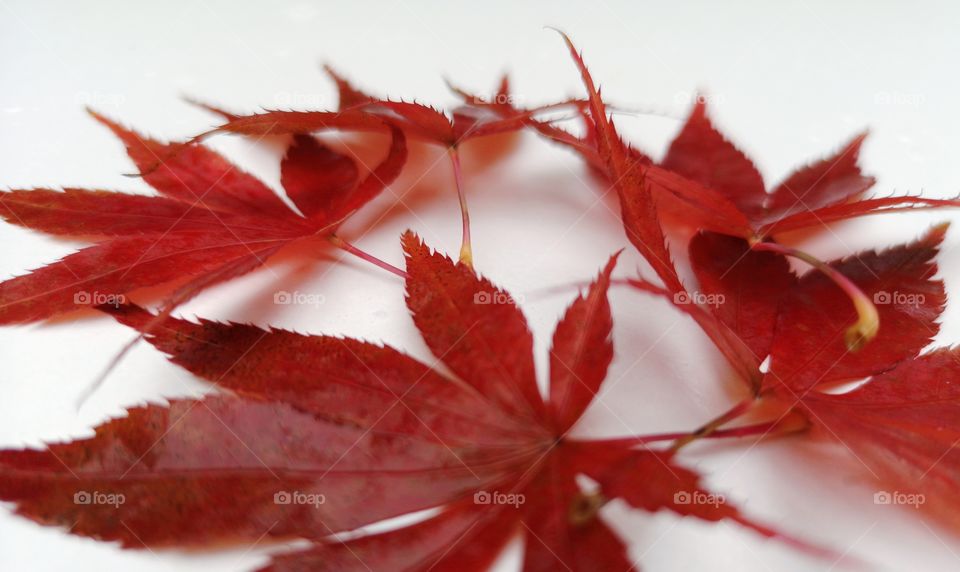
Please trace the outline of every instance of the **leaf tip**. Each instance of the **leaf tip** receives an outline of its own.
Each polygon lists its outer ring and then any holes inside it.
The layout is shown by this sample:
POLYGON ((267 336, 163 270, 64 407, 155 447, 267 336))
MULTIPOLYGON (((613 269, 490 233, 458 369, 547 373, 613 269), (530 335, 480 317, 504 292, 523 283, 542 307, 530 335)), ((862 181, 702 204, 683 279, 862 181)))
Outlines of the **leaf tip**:
POLYGON ((401 236, 401 245, 405 255, 408 260, 408 266, 411 258, 425 247, 425 244, 421 237, 413 231, 408 228, 401 236))

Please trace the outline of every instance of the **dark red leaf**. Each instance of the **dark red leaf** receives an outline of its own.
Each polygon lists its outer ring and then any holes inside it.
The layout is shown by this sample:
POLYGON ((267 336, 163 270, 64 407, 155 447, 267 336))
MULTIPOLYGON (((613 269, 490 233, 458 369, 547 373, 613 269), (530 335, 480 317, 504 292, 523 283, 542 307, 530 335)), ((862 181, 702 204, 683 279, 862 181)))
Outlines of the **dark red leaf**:
POLYGON ((617 188, 623 202, 623 216, 629 237, 672 291, 681 291, 670 284, 670 256, 660 244, 659 231, 655 225, 665 222, 755 240, 777 233, 822 226, 828 223, 867 214, 922 208, 957 207, 959 201, 901 197, 853 200, 873 186, 874 178, 862 174, 857 160, 865 134, 856 137, 836 154, 796 171, 769 193, 751 160, 714 127, 706 116, 706 105, 698 101, 660 166, 652 165, 648 157, 623 143, 606 115, 606 108, 580 56, 564 35, 589 95, 589 113, 584 115, 587 134, 580 138, 549 123, 531 121, 527 124, 549 139, 575 150, 608 184, 617 188))
MULTIPOLYGON (((647 511, 671 505, 657 481, 639 472, 627 487, 611 480, 610 468, 623 480, 623 462, 639 453, 619 445, 569 442, 561 432, 588 406, 609 360, 609 308, 605 297, 614 258, 584 296, 577 297, 558 329, 554 351, 568 367, 587 381, 589 391, 581 392, 565 374, 552 373, 551 405, 560 429, 543 413, 549 409, 537 389, 526 321, 506 293, 464 266, 433 252, 409 232, 403 239, 408 259, 408 304, 428 346, 467 384, 451 379, 393 349, 355 340, 272 331, 237 324, 191 323, 127 306, 101 308, 138 330, 173 361, 233 394, 132 409, 125 418, 100 426, 94 437, 40 450, 0 450, 0 499, 16 503, 19 513, 41 523, 65 526, 77 534, 122 542, 126 546, 202 545, 258 541, 264 536, 309 538, 315 543, 307 549, 277 557, 272 570, 352 570, 358 557, 375 570, 479 570, 490 562, 516 530, 526 536, 525 570, 612 570, 631 567, 624 544, 597 515, 603 500, 626 495, 647 511), (420 524, 340 542, 333 534, 432 506, 442 510, 420 524), (599 494, 582 490, 575 477, 588 474, 603 486, 599 494), (109 503, 82 504, 86 492, 109 503)), ((730 509, 723 515, 763 531, 730 509)))
POLYGON ((283 180, 296 204, 310 217, 306 219, 293 212, 268 188, 255 178, 240 171, 214 152, 199 146, 170 146, 146 139, 97 115, 123 140, 133 161, 142 169, 161 158, 162 164, 144 176, 165 198, 73 189, 62 192, 41 190, 0 193, 0 213, 10 222, 50 233, 68 235, 99 235, 111 238, 26 275, 0 282, 0 324, 39 320, 91 304, 123 302, 124 296, 137 288, 159 285, 182 277, 191 279, 166 299, 163 314, 210 286, 256 269, 281 248, 297 240, 330 235, 343 220, 374 197, 399 175, 407 156, 405 135, 398 129, 390 127, 391 143, 386 158, 359 182, 354 162, 329 150, 309 137, 298 138, 283 164, 283 180))
MULTIPOLYGON (((448 147, 454 147, 470 139, 520 130, 526 126, 536 124, 535 116, 546 111, 577 105, 574 100, 527 109, 518 109, 508 103, 482 104, 482 98, 474 97, 474 103, 454 110, 452 118, 436 108, 416 102, 398 101, 375 98, 357 91, 341 77, 327 68, 337 84, 340 95, 340 111, 292 111, 274 110, 247 116, 225 116, 229 121, 217 129, 201 135, 197 140, 222 131, 254 136, 285 134, 308 134, 325 130, 339 130, 353 132, 381 132, 391 125, 400 128, 411 138, 448 147)), ((495 97, 499 101, 509 102, 509 93, 498 93, 495 97)))

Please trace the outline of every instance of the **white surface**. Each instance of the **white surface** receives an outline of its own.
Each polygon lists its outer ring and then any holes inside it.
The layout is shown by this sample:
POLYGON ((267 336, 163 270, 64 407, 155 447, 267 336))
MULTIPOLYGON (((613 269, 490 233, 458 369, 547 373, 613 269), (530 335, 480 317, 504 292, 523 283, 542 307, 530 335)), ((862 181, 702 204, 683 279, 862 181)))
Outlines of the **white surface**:
MULTIPOLYGON (((960 138, 955 57, 960 47, 954 26, 960 13, 951 3, 799 2, 774 7, 771 3, 597 3, 440 2, 244 3, 208 0, 154 3, 0 2, 0 185, 12 188, 71 185, 145 192, 145 183, 120 176, 132 169, 116 140, 82 112, 85 103, 153 135, 175 138, 197 133, 215 121, 178 99, 185 93, 237 109, 331 106, 333 93, 317 64, 326 60, 371 92, 444 104, 453 102, 440 77, 479 91, 491 87, 503 69, 511 70, 517 95, 530 104, 582 93, 574 68, 550 25, 569 31, 612 102, 655 110, 663 116, 621 117, 617 122, 631 138, 659 155, 698 88, 710 94, 714 117, 756 161, 770 183, 794 166, 832 149, 865 125, 873 130, 862 161, 878 177, 877 194, 923 190, 930 197, 952 195, 960 188, 955 156, 960 138)), ((541 374, 553 324, 574 293, 535 295, 537 289, 590 278, 610 253, 625 243, 616 218, 583 183, 583 167, 575 157, 528 135, 515 155, 481 173, 471 171, 471 154, 465 154, 478 269, 515 293, 526 295, 524 307, 535 333, 541 374)), ((771 442, 757 447, 697 445, 681 457, 753 516, 892 570, 957 570, 960 543, 915 511, 874 506, 856 474, 810 462, 822 452, 771 442)), ((0 447, 21 446, 90 434, 91 426, 135 403, 204 391, 203 385, 147 347, 138 348, 79 413, 73 401, 131 333, 105 319, 91 318, 0 330, 0 447)), ((619 289, 613 295, 617 357, 601 401, 588 414, 578 432, 596 435, 689 429, 728 407, 730 398, 716 372, 720 362, 696 328, 662 303, 619 289)), ((385 341, 427 358, 403 307, 400 281, 351 260, 341 265, 287 261, 208 292, 181 311, 185 315, 241 319, 319 333, 339 333, 385 341), (325 304, 314 307, 273 307, 268 300, 277 289, 324 294, 325 304)), ((727 524, 709 525, 664 514, 631 513, 614 504, 605 510, 645 570, 825 570, 831 567, 727 524)), ((245 570, 265 561, 263 547, 207 555, 125 551, 16 518, 5 507, 0 514, 0 570, 245 570)), ((436 190, 436 198, 417 203, 357 240, 360 246, 400 264, 399 233, 410 226, 441 250, 456 252, 460 224, 446 164, 440 164, 408 197, 436 190)), ((911 239, 933 222, 959 215, 940 213, 870 219, 837 227, 806 246, 824 255, 911 239)), ((7 277, 54 260, 78 246, 4 224, 0 228, 0 276, 7 277)), ((276 185, 276 150, 221 136, 212 144, 276 185)), ((960 259, 954 230, 940 260, 950 294, 957 295, 960 259)), ((953 302, 944 316, 943 344, 960 341, 960 316, 953 302)), ((639 263, 628 255, 616 274, 626 277, 639 263)), ((514 544, 501 569, 512 570, 519 550, 514 544)), ((405 194, 413 176, 392 189, 405 194)))

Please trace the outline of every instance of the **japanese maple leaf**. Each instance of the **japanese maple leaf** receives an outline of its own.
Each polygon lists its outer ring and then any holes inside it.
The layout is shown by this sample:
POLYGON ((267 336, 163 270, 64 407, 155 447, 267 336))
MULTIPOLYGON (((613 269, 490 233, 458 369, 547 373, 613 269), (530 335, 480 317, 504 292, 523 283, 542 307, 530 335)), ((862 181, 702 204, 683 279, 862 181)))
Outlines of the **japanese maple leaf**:
POLYGON ((856 140, 837 156, 797 171, 772 193, 767 194, 753 164, 708 123, 703 104, 698 104, 686 126, 674 142, 663 164, 654 164, 647 156, 625 143, 619 136, 597 87, 580 54, 566 35, 560 32, 579 71, 588 96, 586 136, 579 138, 557 128, 539 130, 549 137, 576 150, 594 168, 604 174, 619 197, 622 217, 628 239, 646 259, 670 294, 685 297, 689 296, 679 276, 664 236, 663 211, 678 214, 691 227, 746 239, 752 244, 767 241, 771 233, 804 228, 863 214, 957 205, 957 201, 904 197, 880 198, 850 201, 869 187, 874 179, 862 175, 856 161, 861 139, 856 140))
POLYGON ((641 251, 665 260, 654 231, 640 232, 659 207, 695 229, 709 230, 755 241, 765 240, 773 234, 813 227, 821 227, 827 223, 863 215, 960 205, 959 201, 907 196, 853 200, 874 185, 874 179, 861 173, 857 160, 864 135, 857 136, 837 154, 797 170, 770 192, 766 190, 761 176, 751 161, 711 124, 706 114, 706 103, 698 101, 686 123, 671 145, 664 160, 657 166, 644 154, 624 143, 619 136, 583 59, 567 36, 563 36, 580 73, 590 101, 587 135, 581 139, 559 130, 540 130, 545 135, 577 150, 590 165, 604 173, 620 196, 625 224, 633 241, 642 243, 641 251))
POLYGON ((195 142, 216 133, 227 132, 260 137, 273 134, 291 134, 302 135, 328 130, 355 132, 379 132, 395 126, 403 130, 410 138, 441 146, 446 149, 453 169, 462 217, 462 238, 460 261, 471 265, 473 261, 468 208, 461 173, 459 146, 470 139, 516 131, 522 128, 538 113, 577 104, 568 101, 527 109, 519 109, 498 102, 509 101, 508 83, 502 81, 491 106, 467 105, 456 108, 449 116, 436 108, 412 101, 401 101, 377 98, 360 91, 328 66, 326 71, 336 83, 339 94, 338 110, 318 111, 271 110, 251 115, 240 115, 225 113, 216 108, 206 106, 226 117, 227 122, 219 127, 196 137, 195 142))
POLYGON ((281 165, 281 182, 300 213, 291 210, 270 188, 208 148, 198 145, 166 144, 142 136, 93 113, 123 141, 134 164, 145 171, 144 178, 160 195, 145 196, 98 190, 17 190, 0 194, 0 214, 11 223, 53 234, 100 237, 101 241, 49 265, 0 283, 0 323, 26 322, 44 319, 86 305, 120 301, 130 291, 179 279, 187 280, 166 301, 167 311, 209 286, 253 270, 282 248, 298 241, 332 236, 342 221, 384 189, 400 172, 406 159, 405 135, 395 127, 387 157, 362 179, 355 161, 308 137, 296 137, 281 165))
POLYGON ((834 385, 884 371, 917 354, 939 330, 936 321, 946 300, 942 282, 932 278, 937 271, 933 258, 946 232, 946 225, 936 227, 917 242, 878 252, 864 252, 826 264, 832 271, 847 277, 874 306, 881 327, 871 343, 852 352, 845 340, 849 322, 856 320, 857 311, 848 297, 824 272, 810 271, 798 279, 784 259, 774 253, 754 251, 746 240, 708 232, 700 233, 691 240, 689 262, 699 283, 695 298, 681 299, 678 306, 690 311, 724 353, 748 371, 756 389, 778 385, 800 393, 821 385, 834 385), (725 350, 735 344, 748 350, 735 355, 725 350), (769 371, 762 376, 759 366, 769 356, 769 371), (893 302, 907 298, 911 304, 893 302))
POLYGON ((228 117, 229 121, 215 130, 259 136, 270 134, 306 134, 331 129, 350 131, 384 131, 388 125, 398 125, 409 137, 453 149, 471 139, 517 130, 525 126, 526 121, 543 112, 574 105, 576 101, 566 101, 545 105, 530 109, 518 109, 509 105, 513 98, 509 91, 509 81, 503 79, 492 97, 471 96, 476 105, 457 107, 448 115, 437 108, 419 103, 379 98, 362 92, 327 65, 325 70, 335 83, 339 94, 338 110, 322 111, 318 110, 304 111, 271 110, 251 115, 235 115, 228 117))
MULTIPOLYGON (((629 241, 640 251, 660 279, 666 293, 686 301, 690 296, 679 276, 664 236, 663 212, 679 213, 690 226, 748 240, 751 249, 799 258, 824 272, 848 298, 848 306, 856 310, 855 319, 846 327, 844 339, 849 351, 855 351, 872 342, 880 328, 879 312, 849 278, 809 254, 775 242, 769 235, 774 231, 793 230, 858 215, 912 208, 932 208, 960 204, 954 201, 905 197, 850 201, 870 186, 874 179, 862 176, 856 161, 861 138, 857 139, 840 155, 799 170, 772 193, 767 193, 752 163, 707 122, 703 105, 699 103, 686 127, 679 133, 662 166, 652 165, 648 158, 625 144, 619 136, 584 61, 568 37, 563 35, 589 96, 589 117, 592 123, 588 133, 594 152, 578 148, 594 166, 599 164, 619 196, 623 221, 629 241)), ((735 367, 750 369, 749 348, 743 341, 717 331, 701 311, 692 313, 735 367)), ((753 385, 759 380, 755 371, 744 371, 753 385)))
MULTIPOLYGON (((691 502, 690 498, 710 497, 695 473, 676 464, 673 453, 632 449, 632 445, 574 440, 567 435, 599 390, 613 355, 608 288, 615 258, 568 308, 555 330, 550 358, 549 392, 544 397, 538 389, 527 322, 511 297, 467 266, 433 252, 408 232, 403 241, 407 259, 407 304, 428 348, 456 377, 448 376, 392 348, 348 338, 305 335, 244 325, 166 319, 145 336, 173 361, 230 393, 129 409, 127 416, 100 426, 93 437, 37 450, 0 450, 0 499, 15 502, 19 514, 45 524, 69 526, 72 533, 121 542, 125 546, 211 545, 229 541, 257 542, 264 536, 305 538, 314 542, 305 549, 276 555, 266 570, 362 571, 484 570, 510 538, 519 532, 526 538, 525 571, 568 570, 623 572, 634 567, 623 542, 597 513, 605 501, 619 497, 635 508, 652 511, 664 508, 710 521, 731 519, 772 538, 780 533, 751 522, 726 502, 691 502), (428 507, 438 509, 418 524, 346 540, 331 535, 428 507), (584 492, 574 478, 588 474, 601 488, 584 492)), ((104 307, 125 324, 142 330, 155 316, 133 306, 104 307)))
POLYGON ((640 280, 633 280, 633 285, 667 298, 696 321, 742 377, 756 392, 780 379, 791 379, 794 389, 805 390, 806 386, 857 378, 855 371, 867 376, 872 372, 850 364, 886 363, 888 368, 920 351, 937 331, 936 318, 946 300, 942 283, 931 278, 937 269, 932 260, 947 228, 938 225, 920 241, 881 252, 866 252, 828 263, 798 279, 784 258, 772 252, 757 251, 744 239, 703 231, 690 240, 689 262, 698 283, 696 292, 675 294, 640 280), (869 344, 852 351, 848 343, 849 323, 857 321, 858 305, 850 303, 849 293, 837 287, 834 278, 841 275, 856 289, 860 305, 868 304, 876 310, 875 321, 883 325, 869 344), (885 302, 895 292, 924 301, 915 307, 885 302), (799 337, 803 336, 806 344, 817 344, 817 348, 797 350, 799 337), (760 364, 769 357, 771 361, 768 375, 761 373, 760 364), (777 328, 795 332, 791 337, 774 335, 777 328), (825 379, 820 379, 824 369, 832 371, 825 379))
POLYGON ((691 262, 699 279, 701 292, 720 297, 714 315, 726 333, 742 338, 760 360, 769 356, 769 365, 758 393, 762 401, 779 405, 783 411, 796 410, 806 414, 814 437, 839 443, 850 452, 884 503, 884 495, 903 494, 921 504, 925 498, 937 500, 926 507, 957 525, 960 460, 956 447, 960 439, 960 356, 955 349, 939 349, 920 355, 940 329, 937 321, 947 300, 942 282, 934 278, 938 270, 933 260, 946 231, 946 225, 936 227, 916 242, 878 252, 865 252, 829 264, 852 280, 877 304, 881 322, 887 324, 869 346, 852 353, 843 342, 845 325, 853 313, 845 296, 822 273, 812 272, 796 278, 777 255, 752 251, 744 240, 710 233, 701 234, 691 243, 691 262), (850 391, 835 393, 843 384, 867 380, 850 391))
POLYGON ((957 206, 957 201, 930 199, 911 196, 857 199, 874 185, 875 179, 862 173, 858 164, 859 153, 866 134, 856 136, 835 154, 796 170, 769 192, 753 162, 712 125, 707 115, 705 102, 698 100, 686 123, 671 144, 661 165, 691 180, 716 190, 736 205, 749 221, 755 239, 804 228, 821 227, 828 223, 857 216, 922 208, 957 206))

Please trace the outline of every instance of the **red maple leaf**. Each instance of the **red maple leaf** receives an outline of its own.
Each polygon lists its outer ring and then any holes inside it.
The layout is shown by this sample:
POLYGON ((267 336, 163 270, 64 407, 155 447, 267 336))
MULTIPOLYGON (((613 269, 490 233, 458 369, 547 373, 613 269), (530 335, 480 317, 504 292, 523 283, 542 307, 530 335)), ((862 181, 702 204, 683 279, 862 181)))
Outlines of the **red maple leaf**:
MULTIPOLYGON (((706 114, 706 104, 699 99, 687 121, 672 143, 661 165, 685 178, 716 190, 737 207, 748 219, 751 234, 744 237, 759 240, 772 235, 807 228, 822 228, 828 223, 859 216, 925 208, 957 206, 957 201, 908 196, 863 199, 859 197, 873 186, 875 179, 862 173, 858 164, 859 151, 867 133, 859 134, 832 156, 814 162, 793 172, 774 188, 768 192, 761 176, 751 160, 713 126, 706 114)), ((667 208, 676 209, 677 204, 674 200, 667 208)), ((680 216, 689 215, 681 206, 680 216)))
POLYGON ((907 196, 853 200, 874 185, 874 179, 861 173, 857 160, 864 135, 858 136, 834 156, 813 163, 794 172, 769 193, 766 189, 761 176, 751 161, 709 122, 704 101, 698 100, 686 123, 672 143, 664 160, 658 165, 643 153, 623 142, 608 114, 608 110, 581 56, 567 36, 561 33, 578 68, 588 95, 588 112, 582 115, 587 125, 586 136, 578 137, 552 126, 537 129, 544 135, 575 150, 616 189, 619 194, 629 237, 648 257, 657 256, 662 261, 650 261, 656 267, 670 259, 660 253, 657 236, 641 232, 640 228, 658 208, 696 230, 710 230, 755 241, 767 240, 772 234, 813 227, 858 216, 927 208, 956 207, 960 201, 907 196))
POLYGON ((760 384, 750 340, 728 334, 707 310, 687 303, 691 296, 680 279, 664 235, 663 212, 679 214, 688 225, 697 230, 705 230, 744 239, 750 250, 771 252, 800 259, 823 271, 848 298, 847 305, 857 311, 848 325, 843 339, 849 351, 856 351, 873 340, 880 328, 879 311, 842 269, 834 269, 809 254, 778 243, 770 237, 771 233, 808 227, 855 216, 917 208, 934 208, 959 205, 958 201, 902 197, 852 201, 872 185, 873 179, 862 175, 856 161, 862 137, 858 137, 837 156, 798 170, 770 194, 766 192, 759 174, 748 159, 708 123, 703 104, 698 104, 687 124, 674 141, 662 165, 652 165, 651 160, 622 141, 607 113, 607 108, 583 60, 568 37, 561 33, 577 66, 588 95, 588 135, 577 144, 568 137, 556 138, 562 143, 573 146, 608 178, 619 195, 622 218, 629 241, 639 250, 663 283, 663 288, 638 280, 632 282, 641 289, 670 296, 695 318, 739 373, 755 388, 760 384))
MULTIPOLYGON (((634 440, 593 442, 570 439, 566 434, 593 401, 613 356, 608 288, 616 257, 612 257, 595 282, 568 307, 553 336, 547 397, 539 392, 533 363, 532 338, 522 313, 509 295, 470 269, 430 250, 409 232, 403 239, 407 260, 407 304, 428 348, 457 378, 449 377, 391 348, 347 338, 305 335, 244 325, 165 319, 145 337, 178 364, 230 393, 131 409, 126 417, 99 426, 94 437, 37 450, 0 450, 0 498, 16 503, 18 513, 45 524, 69 526, 72 533, 121 542, 125 546, 207 545, 229 541, 257 541, 263 536, 309 538, 311 547, 275 556, 269 570, 483 570, 516 532, 526 538, 524 571, 569 570, 622 572, 634 568, 623 542, 597 513, 606 502, 616 497, 643 511, 669 510, 711 521, 729 518, 771 538, 781 534, 745 518, 736 508, 710 495, 695 473, 676 464, 673 452, 636 449, 634 440), (429 507, 439 510, 415 525, 344 541, 331 535, 429 507), (597 490, 583 490, 575 477, 586 474, 598 484, 597 490)), ((122 322, 143 331, 156 317, 134 306, 104 307, 122 322)))
POLYGON ((822 272, 812 271, 798 279, 782 257, 768 252, 756 252, 745 240, 706 232, 694 237, 690 245, 690 264, 699 282, 697 295, 705 298, 678 305, 689 309, 722 350, 739 343, 749 351, 735 356, 756 389, 778 385, 801 393, 813 387, 841 383, 879 373, 916 354, 931 341, 938 329, 936 321, 946 300, 942 282, 932 279, 937 269, 932 260, 947 228, 939 225, 919 242, 880 252, 865 252, 826 264, 829 268, 849 279, 875 308, 881 326, 871 343, 853 352, 845 340, 849 322, 856 321, 857 313, 846 294, 822 272), (758 366, 769 356, 769 371, 763 376, 758 366))
POLYGON ((359 90, 327 66, 327 72, 337 85, 339 96, 338 110, 319 111, 270 110, 252 115, 239 115, 225 112, 213 106, 203 105, 224 117, 228 121, 219 127, 195 137, 193 141, 199 141, 216 133, 227 132, 259 137, 282 134, 304 135, 327 130, 354 132, 379 132, 396 127, 402 129, 410 138, 441 146, 447 150, 453 169, 462 216, 462 237, 460 261, 472 266, 473 256, 470 235, 469 213, 461 175, 459 149, 462 144, 472 139, 517 131, 529 124, 544 124, 534 119, 536 115, 549 111, 582 104, 575 100, 549 104, 529 109, 516 108, 510 104, 509 83, 505 78, 490 99, 457 91, 471 100, 471 104, 455 108, 449 116, 436 108, 413 101, 382 99, 367 94, 359 90))
POLYGON ((17 190, 0 194, 0 213, 9 222, 52 234, 103 237, 99 242, 50 265, 0 283, 0 324, 39 320, 86 305, 122 300, 125 293, 183 278, 187 280, 165 302, 166 313, 211 285, 254 270, 283 247, 298 241, 332 237, 338 226, 397 177, 407 158, 404 132, 394 127, 388 155, 362 179, 355 161, 308 137, 296 137, 281 165, 282 184, 301 214, 294 212, 268 187, 205 146, 166 144, 142 136, 94 113, 123 141, 132 160, 144 173, 143 178, 161 194, 156 197, 97 190, 17 190))
POLYGON ((926 508, 955 524, 960 501, 957 492, 960 457, 955 449, 960 437, 955 421, 960 417, 960 397, 954 380, 960 371, 960 357, 954 349, 939 349, 919 355, 939 331, 938 319, 947 300, 942 281, 933 278, 938 270, 933 260, 947 227, 942 224, 914 243, 876 252, 864 252, 828 264, 849 278, 876 305, 882 327, 871 343, 855 353, 844 343, 846 325, 855 315, 847 297, 822 273, 810 272, 797 279, 781 258, 770 253, 753 251, 744 240, 710 233, 700 234, 691 243, 691 261, 703 295, 716 297, 714 315, 720 333, 739 338, 754 352, 754 369, 769 355, 768 369, 750 397, 707 426, 713 431, 763 403, 771 405, 773 414, 782 417, 795 410, 805 414, 812 437, 840 443, 862 469, 881 502, 895 503, 898 495, 917 506, 934 499, 926 508), (852 389, 843 389, 853 382, 861 382, 852 389))
POLYGON ((334 111, 304 111, 272 110, 250 115, 224 114, 228 121, 213 131, 202 135, 223 131, 258 136, 273 134, 307 134, 331 129, 349 131, 385 131, 389 125, 398 125, 411 138, 451 148, 455 148, 471 139, 514 131, 522 128, 538 114, 580 104, 575 99, 526 109, 512 106, 513 97, 510 93, 508 79, 502 79, 495 93, 488 97, 472 94, 454 88, 456 92, 465 97, 471 104, 455 108, 449 115, 434 107, 411 101, 383 99, 362 92, 328 66, 324 69, 335 82, 339 95, 338 109, 334 111))

